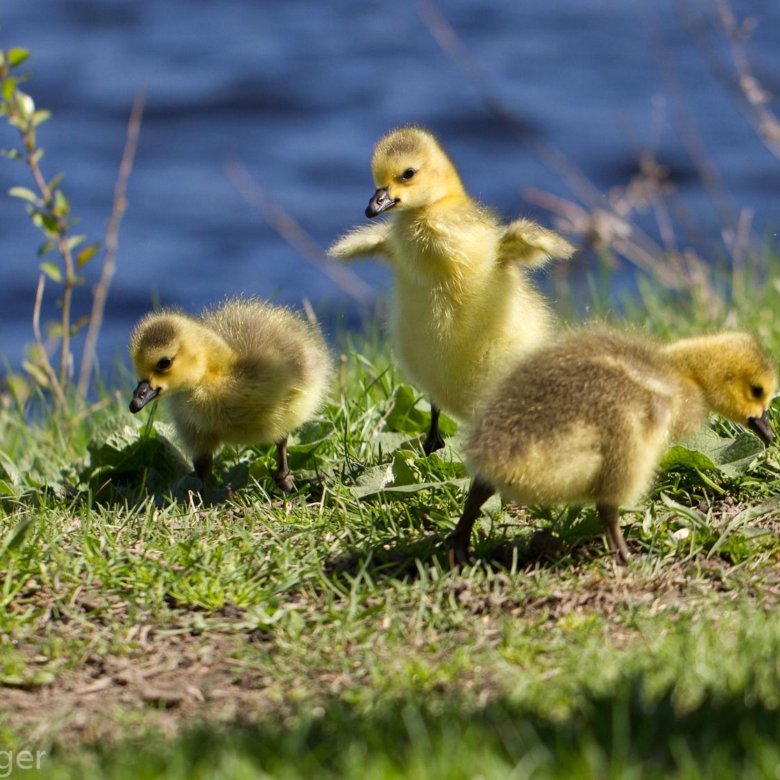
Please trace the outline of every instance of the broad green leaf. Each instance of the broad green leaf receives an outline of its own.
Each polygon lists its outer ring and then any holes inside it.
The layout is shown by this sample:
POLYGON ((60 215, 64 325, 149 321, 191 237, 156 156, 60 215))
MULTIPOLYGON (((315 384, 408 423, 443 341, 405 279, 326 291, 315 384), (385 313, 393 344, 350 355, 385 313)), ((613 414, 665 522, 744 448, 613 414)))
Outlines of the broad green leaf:
POLYGON ((117 480, 124 482, 141 484, 144 478, 154 487, 164 488, 171 485, 178 479, 190 473, 191 465, 170 439, 174 434, 172 427, 155 421, 146 436, 136 424, 122 424, 121 418, 108 421, 96 431, 88 447, 89 465, 82 475, 82 479, 97 487, 103 487, 117 480))
MULTIPOLYGON (((431 489, 436 490, 440 490, 446 486, 466 489, 470 483, 470 479, 466 478, 458 478, 432 482, 425 482, 407 485, 389 485, 378 492, 388 497, 395 497, 408 495, 431 489)), ((368 498, 373 494, 365 494, 361 496, 354 494, 360 498, 368 498)))
POLYGON ((735 438, 722 438, 710 428, 704 428, 699 433, 668 450, 661 462, 663 469, 682 468, 719 471, 726 477, 733 478, 743 474, 757 455, 762 452, 763 446, 758 438, 746 431, 735 438))
POLYGON ((429 481, 420 481, 421 477, 420 471, 415 467, 415 455, 412 451, 396 450, 392 463, 370 467, 358 478, 357 484, 349 490, 355 498, 365 499, 378 496, 406 495, 429 489, 439 489, 445 486, 464 487, 469 484, 469 478, 453 478, 433 482, 429 481))
POLYGON ((21 48, 10 48, 6 54, 8 65, 12 68, 16 67, 21 64, 30 57, 30 53, 27 49, 21 48))
POLYGON ((37 126, 47 121, 51 116, 51 112, 48 110, 38 110, 33 113, 32 118, 32 122, 33 126, 37 126))
POLYGON ((86 240, 86 236, 82 234, 70 237, 67 241, 67 245, 70 250, 74 249, 81 244, 86 240))
POLYGON ((383 464, 385 465, 374 466, 367 469, 359 477, 355 486, 350 489, 355 497, 362 498, 379 493, 388 485, 393 483, 394 477, 392 464, 383 464))
POLYGON ((19 186, 15 186, 8 189, 8 194, 12 197, 19 198, 34 204, 38 204, 39 200, 33 191, 27 188, 19 186))
POLYGON ((55 263, 49 262, 44 262, 40 264, 41 271, 47 276, 55 282, 60 283, 62 280, 62 274, 60 268, 55 263))

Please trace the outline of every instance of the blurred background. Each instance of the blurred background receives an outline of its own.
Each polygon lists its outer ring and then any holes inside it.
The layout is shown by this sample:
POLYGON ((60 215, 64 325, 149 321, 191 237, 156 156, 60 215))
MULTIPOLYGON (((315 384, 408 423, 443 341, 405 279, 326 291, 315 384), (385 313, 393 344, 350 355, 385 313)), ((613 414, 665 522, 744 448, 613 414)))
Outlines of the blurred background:
MULTIPOLYGON (((780 4, 681 0, 508 3, 414 0, 386 3, 238 0, 1 0, 0 47, 26 47, 33 55, 22 68, 31 77, 24 89, 54 117, 39 130, 46 176, 65 171, 63 187, 80 222, 75 231, 103 239, 132 101, 142 88, 147 98, 137 155, 128 190, 129 207, 120 231, 117 267, 98 347, 103 367, 124 356, 132 322, 157 302, 196 310, 227 295, 244 292, 299 306, 308 297, 331 334, 361 323, 356 298, 315 265, 278 232, 292 218, 319 248, 325 248, 347 228, 365 221, 363 211, 373 190, 368 161, 376 138, 398 124, 413 122, 433 128, 454 159, 470 192, 509 218, 526 214, 565 230, 576 241, 589 245, 622 214, 662 247, 694 246, 704 259, 728 252, 722 239, 747 226, 762 242, 776 236, 780 219, 780 166, 757 130, 756 111, 766 97, 739 80, 734 54, 743 51, 762 90, 780 93, 777 53, 780 4), (729 37, 723 22, 730 7, 738 19, 754 15, 749 38, 729 37), (590 220, 600 210, 609 220, 590 220)), ((5 195, 9 187, 30 182, 20 163, 0 158, 0 259, 2 263, 0 353, 15 369, 32 337, 30 321, 38 272, 38 236, 19 201, 5 195)), ((373 262, 351 266, 361 279, 379 292, 389 288, 388 272, 373 262)), ((595 252, 583 250, 567 271, 577 281, 595 267, 595 252)), ((617 287, 631 284, 637 265, 629 260, 615 268, 617 287)), ((12 128, 1 126, 0 146, 18 143, 12 128)), ((89 289, 77 291, 77 310, 89 310, 89 289)), ((99 273, 99 257, 87 269, 90 280, 99 273)), ((55 301, 48 301, 45 317, 56 318, 55 301)))

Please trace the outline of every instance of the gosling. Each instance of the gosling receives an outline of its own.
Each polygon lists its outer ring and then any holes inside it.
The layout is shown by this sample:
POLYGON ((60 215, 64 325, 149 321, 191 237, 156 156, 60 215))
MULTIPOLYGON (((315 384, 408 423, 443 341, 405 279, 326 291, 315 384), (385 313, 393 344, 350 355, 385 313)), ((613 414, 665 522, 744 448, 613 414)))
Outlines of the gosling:
POLYGON ((204 482, 212 471, 213 455, 220 444, 276 444, 278 466, 273 476, 276 485, 286 494, 295 488, 288 466, 287 434, 312 417, 322 405, 331 372, 329 352, 319 331, 290 310, 254 299, 236 298, 196 318, 171 309, 148 314, 138 323, 131 337, 130 356, 140 379, 130 402, 130 412, 137 413, 155 397, 169 398, 173 421, 181 439, 192 454, 195 473, 204 482))
POLYGON ((602 327, 589 327, 568 334, 520 363, 487 401, 466 438, 465 461, 474 478, 461 517, 450 539, 451 563, 467 562, 470 535, 483 503, 497 490, 510 500, 527 504, 594 503, 618 564, 627 564, 630 555, 619 527, 619 506, 633 503, 648 489, 662 454, 670 443, 693 434, 705 424, 710 409, 752 430, 768 445, 773 437, 766 411, 778 385, 774 364, 752 336, 744 333, 728 332, 677 341, 665 346, 602 327))
POLYGON ((390 219, 351 230, 328 250, 331 256, 344 260, 375 255, 388 259, 394 271, 394 293, 389 327, 398 359, 408 376, 431 396, 431 426, 423 448, 427 455, 444 445, 437 423, 442 408, 459 420, 468 420, 487 393, 519 359, 542 343, 549 335, 552 318, 545 302, 526 277, 526 269, 540 266, 552 258, 568 258, 574 249, 564 238, 524 218, 503 226, 497 216, 471 198, 465 190, 455 167, 432 134, 418 127, 404 127, 390 132, 375 146, 371 166, 377 188, 365 212, 370 219, 392 210, 390 219))

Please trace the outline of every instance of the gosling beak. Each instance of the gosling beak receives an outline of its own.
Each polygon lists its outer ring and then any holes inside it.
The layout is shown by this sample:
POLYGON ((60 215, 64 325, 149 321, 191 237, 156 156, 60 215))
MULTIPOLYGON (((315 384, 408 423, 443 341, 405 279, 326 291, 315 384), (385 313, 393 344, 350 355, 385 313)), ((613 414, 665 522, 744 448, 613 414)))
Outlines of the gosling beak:
POLYGON ((368 218, 373 218, 396 205, 399 200, 390 198, 386 188, 377 189, 366 208, 365 213, 368 218))
POLYGON ((148 380, 144 379, 139 382, 133 393, 132 399, 129 405, 130 411, 134 414, 138 412, 148 403, 160 394, 160 388, 152 388, 148 380))
POLYGON ((759 417, 752 417, 748 418, 747 423, 748 427, 759 436, 766 446, 772 443, 774 436, 768 418, 768 412, 766 411, 759 417))

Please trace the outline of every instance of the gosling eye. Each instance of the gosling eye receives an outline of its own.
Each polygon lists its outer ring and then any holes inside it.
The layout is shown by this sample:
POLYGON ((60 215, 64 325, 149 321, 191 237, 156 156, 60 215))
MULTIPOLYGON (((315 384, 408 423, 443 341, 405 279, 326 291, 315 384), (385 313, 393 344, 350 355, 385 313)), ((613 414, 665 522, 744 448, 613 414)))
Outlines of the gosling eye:
POLYGON ((156 365, 156 370, 160 372, 164 372, 168 371, 171 367, 173 362, 171 358, 165 357, 159 360, 156 365))
POLYGON ((401 179, 405 181, 409 181, 415 176, 416 170, 412 168, 406 168, 401 175, 401 179))
POLYGON ((758 400, 762 398, 764 394, 764 388, 759 385, 751 385, 751 393, 753 397, 758 400))

